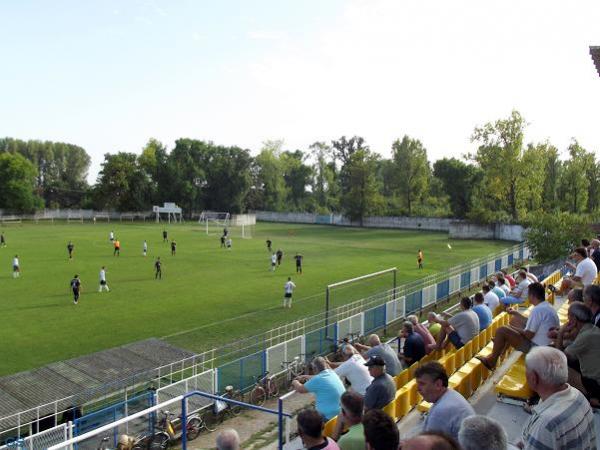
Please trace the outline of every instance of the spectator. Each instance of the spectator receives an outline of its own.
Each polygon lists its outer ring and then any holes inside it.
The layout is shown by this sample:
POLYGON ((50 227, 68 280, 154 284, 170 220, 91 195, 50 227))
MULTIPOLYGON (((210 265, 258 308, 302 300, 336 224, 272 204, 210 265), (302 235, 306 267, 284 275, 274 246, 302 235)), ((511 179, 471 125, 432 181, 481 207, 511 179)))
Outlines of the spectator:
POLYGON ((453 438, 443 433, 433 432, 424 432, 412 438, 401 442, 401 450, 461 450, 459 443, 453 438))
POLYGON ((458 439, 463 450, 480 450, 484 441, 486 450, 506 450, 507 446, 507 434, 501 425, 493 419, 482 415, 474 415, 464 419, 459 431, 458 439))
POLYGON ((597 327, 600 327, 600 286, 594 285, 590 285, 583 290, 583 300, 586 305, 591 309, 593 315, 592 320, 593 324, 597 327))
POLYGON ((372 356, 366 364, 373 379, 373 381, 367 389, 364 399, 364 405, 366 410, 373 409, 381 409, 391 402, 395 398, 396 388, 394 380, 390 375, 386 373, 385 366, 385 362, 383 358, 379 356, 372 356))
POLYGON ((341 450, 365 450, 365 440, 364 429, 362 423, 363 411, 364 405, 362 396, 355 392, 345 392, 341 398, 341 412, 336 423, 336 428, 333 436, 341 450), (339 437, 343 429, 347 429, 346 433, 339 437))
POLYGON ((566 356, 558 350, 550 347, 537 347, 532 349, 526 357, 526 378, 530 388, 540 396, 541 402, 533 408, 532 415, 522 431, 522 441, 519 446, 527 450, 535 450, 544 448, 557 450, 584 449, 596 449, 596 433, 592 411, 588 402, 580 392, 567 384, 568 370, 566 356))
POLYGON ((600 248, 600 240, 596 239, 591 240, 591 245, 590 247, 591 251, 589 255, 591 259, 592 259, 596 266, 597 270, 600 270, 600 251, 598 251, 600 248))
POLYGON ((366 445, 366 450, 398 450, 399 446, 399 432, 394 420, 382 411, 377 409, 367 411, 363 418, 363 423, 366 445))
POLYGON ((316 357, 311 364, 315 375, 302 375, 296 378, 292 383, 292 387, 299 393, 313 393, 316 398, 316 410, 320 413, 328 420, 339 414, 340 408, 340 397, 345 391, 343 383, 333 370, 330 369, 326 361, 323 357, 316 357), (300 381, 306 381, 304 385, 300 381))
POLYGON ((530 272, 527 266, 521 268, 525 273, 527 278, 532 282, 530 283, 538 282, 540 282, 539 281, 536 275, 530 272))
POLYGON ((568 293, 567 298, 569 304, 571 304, 575 302, 583 302, 583 289, 578 288, 574 289, 573 289, 568 293))
POLYGON ((236 430, 232 429, 226 429, 219 433, 216 439, 216 444, 217 450, 240 450, 240 439, 238 434, 236 430))
POLYGON ((533 346, 546 346, 552 343, 547 333, 554 327, 559 327, 560 323, 557 313, 551 305, 545 301, 545 287, 540 283, 532 283, 528 289, 529 300, 534 306, 528 318, 516 310, 509 310, 508 313, 512 315, 512 325, 499 327, 494 337, 492 353, 488 357, 476 356, 488 370, 493 370, 499 357, 509 345, 526 354, 533 346))
POLYGON ((482 292, 484 296, 484 304, 494 313, 496 309, 500 304, 499 298, 491 289, 487 283, 482 286, 482 292))
POLYGON ((473 310, 477 315, 479 319, 479 331, 483 330, 491 324, 492 320, 492 312, 489 307, 484 304, 484 298, 483 294, 478 292, 474 297, 474 303, 473 310))
POLYGON ((475 414, 474 410, 461 394, 453 390, 448 388, 448 376, 443 366, 437 362, 428 362, 419 367, 415 372, 418 392, 421 394, 425 401, 432 403, 429 413, 424 423, 423 432, 435 431, 445 433, 451 436, 455 439, 458 439, 458 433, 462 422, 465 418, 475 414))
POLYGON ((365 353, 366 357, 370 358, 374 356, 379 356, 384 359, 387 371, 391 376, 395 376, 401 372, 402 368, 400 361, 396 353, 388 343, 381 343, 379 336, 375 334, 373 334, 368 337, 368 345, 364 345, 357 343, 355 344, 356 348, 365 353))
POLYGON ((507 295, 511 292, 511 287, 510 286, 504 277, 503 274, 499 273, 497 277, 497 286, 501 289, 502 289, 506 296, 507 295))
POLYGON ((413 324, 414 332, 418 334, 422 338, 425 345, 426 353, 429 353, 436 343, 435 339, 432 335, 429 329, 421 323, 419 321, 416 315, 409 315, 406 319, 413 324))
POLYGON ((579 247, 571 254, 570 258, 576 262, 576 265, 568 261, 565 264, 576 271, 571 278, 567 278, 563 280, 561 288, 562 291, 576 287, 584 287, 591 285, 595 279, 598 273, 598 270, 593 260, 588 257, 586 248, 579 247))
MULTIPOLYGON (((552 340, 556 340, 562 331, 562 341, 558 346, 555 341, 554 346, 562 349, 569 345, 575 339, 576 335, 572 328, 568 323, 558 327, 560 328, 555 327, 551 328, 548 333, 548 337, 552 340)), ((578 302, 582 303, 583 299, 583 289, 572 289, 567 296, 568 304, 578 302)))
POLYGON ((592 317, 592 313, 589 307, 581 303, 574 303, 569 307, 568 314, 568 324, 558 333, 557 342, 557 347, 561 349, 562 345, 564 332, 569 331, 576 336, 573 342, 564 349, 570 367, 581 375, 581 382, 592 405, 597 408, 600 404, 600 353, 598 350, 600 347, 600 329, 591 323, 592 317))
POLYGON ((431 334, 433 338, 437 341, 438 336, 441 331, 441 326, 440 324, 433 321, 432 319, 437 317, 436 313, 432 311, 428 313, 428 330, 431 334))
POLYGON ((498 286, 496 284, 494 281, 491 281, 488 283, 491 290, 497 295, 501 302, 507 295, 506 292, 498 286))
POLYGON ((345 378, 350 384, 352 390, 364 396, 367 388, 371 383, 373 379, 365 365, 365 360, 351 344, 344 344, 342 350, 342 354, 344 358, 344 362, 332 362, 327 359, 327 362, 330 366, 341 379, 345 378))
POLYGON ((408 366, 412 365, 413 363, 421 360, 425 356, 426 352, 425 344, 421 336, 414 331, 413 324, 409 321, 405 321, 400 331, 398 340, 400 345, 400 338, 404 339, 404 343, 402 348, 402 352, 398 355, 400 360, 404 362, 408 366))
POLYGON ((517 304, 522 303, 529 297, 528 290, 529 286, 532 282, 527 275, 527 271, 521 269, 518 274, 516 280, 517 285, 513 289, 508 296, 501 301, 504 305, 513 304, 517 304))
POLYGON ((324 423, 323 417, 317 410, 311 409, 305 409, 299 412, 297 419, 298 433, 306 450, 340 450, 336 442, 330 438, 323 435, 324 423))
POLYGON ((461 298, 461 305, 462 311, 454 316, 444 313, 450 319, 446 320, 436 317, 434 320, 442 326, 442 330, 438 338, 437 348, 440 349, 444 347, 446 343, 446 338, 458 349, 462 347, 479 333, 479 320, 476 313, 472 309, 472 300, 468 297, 461 298))
POLYGON ((505 270, 504 269, 500 270, 500 274, 501 272, 508 283, 511 289, 515 287, 516 285, 515 279, 513 278, 511 274, 510 274, 505 270))

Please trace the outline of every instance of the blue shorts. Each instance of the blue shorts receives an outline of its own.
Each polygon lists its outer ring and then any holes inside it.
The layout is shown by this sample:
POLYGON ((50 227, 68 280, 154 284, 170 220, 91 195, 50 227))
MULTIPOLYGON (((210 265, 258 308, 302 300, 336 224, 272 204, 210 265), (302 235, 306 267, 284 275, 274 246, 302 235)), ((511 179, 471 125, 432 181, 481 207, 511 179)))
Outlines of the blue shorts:
POLYGON ((449 341, 454 345, 456 349, 459 349, 464 346, 464 344, 461 339, 457 332, 454 329, 448 336, 449 341))

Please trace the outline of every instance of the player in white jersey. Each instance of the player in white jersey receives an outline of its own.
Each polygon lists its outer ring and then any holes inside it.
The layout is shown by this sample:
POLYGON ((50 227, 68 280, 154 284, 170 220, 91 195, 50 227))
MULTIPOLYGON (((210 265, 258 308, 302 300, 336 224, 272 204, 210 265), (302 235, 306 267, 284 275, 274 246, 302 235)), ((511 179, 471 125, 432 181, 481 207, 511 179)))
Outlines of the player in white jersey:
POLYGON ((147 256, 147 242, 148 241, 144 240, 143 247, 143 255, 144 257, 147 256))
POLYGON ((98 292, 102 292, 105 288, 107 292, 110 292, 106 279, 106 273, 105 266, 102 266, 102 267, 99 273, 99 287, 98 292))
POLYGON ((20 276, 20 265, 18 257, 18 255, 15 255, 14 259, 13 257, 13 278, 16 278, 20 276))
POLYGON ((271 260, 270 271, 274 272, 276 267, 277 260, 276 255, 275 253, 272 253, 270 260, 271 260))
POLYGON ((291 280, 291 277, 288 277, 288 281, 286 283, 284 287, 284 294, 283 307, 286 308, 291 308, 292 304, 292 297, 293 291, 296 286, 291 280))
POLYGON ((112 243, 114 240, 114 232, 111 230, 109 234, 109 239, 112 243))

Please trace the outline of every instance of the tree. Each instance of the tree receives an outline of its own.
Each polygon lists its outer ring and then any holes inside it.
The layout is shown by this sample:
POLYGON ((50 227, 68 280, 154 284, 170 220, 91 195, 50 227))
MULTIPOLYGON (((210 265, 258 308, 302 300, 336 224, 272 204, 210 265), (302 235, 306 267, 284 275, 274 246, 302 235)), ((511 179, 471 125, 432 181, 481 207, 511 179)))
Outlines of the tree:
POLYGON ((354 136, 348 140, 345 136, 343 136, 337 140, 332 141, 333 155, 334 153, 335 158, 341 162, 342 166, 348 163, 353 153, 360 150, 368 150, 369 148, 366 144, 364 138, 358 136, 354 136))
POLYGON ((317 210, 321 212, 326 213, 337 210, 338 206, 339 187, 337 183, 337 174, 332 147, 322 142, 315 142, 309 148, 315 161, 312 172, 314 176, 312 184, 314 196, 317 206, 317 210))
POLYGON ((588 204, 590 189, 590 180, 586 175, 595 168, 595 161, 593 155, 589 153, 579 145, 577 141, 573 140, 568 149, 570 158, 564 164, 561 178, 560 179, 560 187, 563 209, 572 213, 578 213, 583 212, 588 208, 588 204))
POLYGON ((562 170, 562 164, 559 157, 557 148, 548 143, 544 143, 545 147, 546 159, 545 174, 542 192, 543 209, 546 211, 552 211, 559 208, 559 182, 562 170))
POLYGON ((280 159, 283 143, 283 141, 264 141, 262 149, 255 159, 256 166, 255 175, 255 182, 258 198, 259 207, 263 209, 275 211, 280 211, 284 209, 284 203, 287 195, 285 183, 283 177, 283 165, 280 159))
POLYGON ((201 141, 185 138, 176 140, 175 146, 169 155, 167 161, 169 185, 164 188, 163 195, 170 201, 175 201, 184 209, 185 213, 190 215, 194 212, 202 211, 205 207, 202 189, 206 182, 206 175, 201 160, 207 144, 201 141))
POLYGON ((545 213, 536 215, 525 233, 525 238, 528 246, 532 251, 537 262, 544 263, 551 261, 558 258, 563 258, 571 252, 579 243, 582 238, 590 235, 591 231, 586 217, 579 215, 570 214, 566 212, 558 213, 545 213))
POLYGON ((364 217, 377 213, 382 210, 383 200, 378 191, 375 173, 377 162, 377 157, 365 149, 360 149, 352 153, 344 167, 346 183, 346 188, 342 195, 342 205, 345 212, 352 220, 359 220, 361 224, 364 217))
POLYGON ((395 166, 397 193, 403 199, 409 216, 411 216, 415 202, 420 201, 427 190, 429 177, 431 173, 426 150, 420 141, 409 137, 405 135, 402 140, 396 140, 392 145, 392 157, 395 166))
POLYGON ((310 184, 313 173, 311 167, 304 164, 305 155, 299 150, 294 151, 296 152, 286 151, 281 154, 281 159, 283 170, 283 176, 285 183, 288 196, 287 200, 287 204, 298 210, 303 210, 306 205, 306 202, 309 195, 307 188, 310 184))
POLYGON ((0 208, 20 212, 30 212, 36 208, 42 206, 43 202, 38 196, 34 194, 34 188, 36 180, 36 170, 32 163, 18 153, 0 153, 0 208))
POLYGON ((201 154, 201 166, 205 175, 205 182, 202 188, 203 201, 206 208, 211 210, 238 213, 244 212, 246 208, 246 200, 252 181, 251 170, 252 160, 249 151, 236 147, 230 147, 218 146, 208 143, 201 154))
POLYGON ((524 205, 529 194, 525 189, 528 185, 527 179, 531 174, 527 171, 532 168, 523 162, 523 144, 526 122, 519 112, 513 110, 510 117, 475 128, 471 140, 479 144, 476 155, 469 155, 483 171, 483 178, 478 190, 479 197, 476 202, 478 208, 486 209, 490 214, 486 216, 479 211, 480 217, 489 217, 495 219, 506 217, 511 221, 518 221, 523 212, 520 207, 524 205))
POLYGON ((33 163, 36 170, 36 188, 39 195, 43 197, 47 206, 55 205, 69 207, 80 206, 89 188, 86 179, 89 166, 91 159, 84 149, 76 145, 46 141, 24 141, 8 138, 0 139, 0 151, 19 153, 33 163))
POLYGON ((440 180, 442 184, 444 192, 449 196, 451 209, 455 218, 464 218, 470 210, 474 188, 480 181, 483 175, 482 170, 473 165, 468 164, 455 158, 443 158, 435 162, 433 166, 433 171, 434 177, 440 180))
POLYGON ((106 154, 96 185, 96 205, 100 208, 110 208, 119 211, 137 211, 148 210, 151 205, 151 199, 149 195, 151 191, 150 182, 138 163, 137 155, 132 153, 120 152, 116 154, 106 154))

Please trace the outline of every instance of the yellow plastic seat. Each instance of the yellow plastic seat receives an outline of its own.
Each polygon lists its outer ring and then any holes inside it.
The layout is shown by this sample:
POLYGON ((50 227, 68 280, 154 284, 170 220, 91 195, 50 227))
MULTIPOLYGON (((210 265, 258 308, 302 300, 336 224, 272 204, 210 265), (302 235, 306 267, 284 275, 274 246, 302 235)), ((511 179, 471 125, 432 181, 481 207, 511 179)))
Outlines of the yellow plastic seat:
POLYGON ((463 346, 454 353, 454 364, 455 370, 456 370, 461 367, 464 363, 465 359, 465 347, 463 346))
POLYGON ((408 369, 405 369, 399 374, 395 377, 394 377, 396 384, 396 388, 399 389, 403 387, 409 380, 410 374, 408 369))
POLYGON ((410 411, 412 407, 410 403, 410 390, 408 386, 404 386, 397 392, 396 397, 396 416, 399 418, 406 416, 410 411))
POLYGON ((525 356, 523 354, 511 367, 498 383, 495 387, 497 394, 525 400, 531 398, 534 393, 528 385, 525 373, 525 356))
POLYGON ((331 419, 325 423, 324 428, 324 435, 329 437, 332 436, 336 426, 337 422, 337 416, 331 419))
POLYGON ((418 393, 416 380, 413 378, 407 383, 406 387, 408 388, 409 392, 409 400, 411 408, 415 406, 420 402, 422 398, 420 394, 418 393))
POLYGON ((395 421, 396 421, 396 403, 395 399, 383 407, 383 411, 395 421))
POLYGON ((431 408, 432 404, 423 400, 417 406, 417 410, 422 413, 426 413, 429 412, 430 408, 431 408))
MULTIPOLYGON (((473 355, 473 340, 468 341, 464 346, 464 353, 463 355, 464 361, 468 361, 473 355)), ((476 337, 473 339, 477 339, 477 335, 476 337)))

